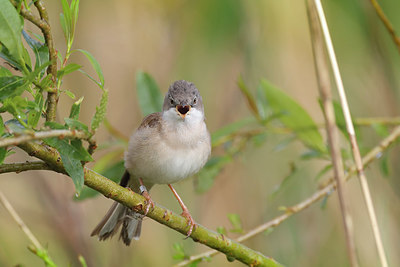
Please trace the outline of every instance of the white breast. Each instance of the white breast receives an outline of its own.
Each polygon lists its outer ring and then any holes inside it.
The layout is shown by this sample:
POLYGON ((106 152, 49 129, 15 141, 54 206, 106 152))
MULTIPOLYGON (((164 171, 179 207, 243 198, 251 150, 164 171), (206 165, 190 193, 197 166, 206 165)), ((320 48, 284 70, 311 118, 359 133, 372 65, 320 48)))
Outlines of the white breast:
POLYGON ((198 172, 206 163, 211 151, 210 136, 208 132, 203 118, 199 111, 192 108, 186 117, 184 121, 176 117, 175 113, 164 112, 163 117, 164 122, 161 131, 156 127, 152 128, 151 127, 143 128, 139 131, 135 132, 131 138, 128 150, 125 155, 125 167, 134 177, 141 178, 148 183, 161 184, 168 184, 173 183, 188 177, 198 172))

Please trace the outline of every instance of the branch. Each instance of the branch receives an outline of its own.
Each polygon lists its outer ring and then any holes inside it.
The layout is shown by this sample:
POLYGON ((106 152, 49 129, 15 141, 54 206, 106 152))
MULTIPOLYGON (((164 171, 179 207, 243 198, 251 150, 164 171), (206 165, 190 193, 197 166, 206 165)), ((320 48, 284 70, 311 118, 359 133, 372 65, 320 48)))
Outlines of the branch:
POLYGON ((0 174, 5 173, 14 172, 19 173, 24 171, 33 170, 51 170, 50 166, 45 163, 46 162, 39 161, 36 161, 32 162, 15 163, 5 164, 1 164, 0 167, 0 174))
POLYGON ((57 52, 54 47, 53 38, 51 32, 51 27, 49 23, 49 19, 46 8, 42 0, 33 1, 39 13, 42 20, 46 22, 46 23, 40 26, 40 28, 45 38, 45 41, 49 50, 49 59, 51 63, 47 70, 48 75, 51 75, 52 83, 52 90, 48 91, 47 104, 46 117, 46 121, 55 121, 56 115, 57 96, 58 94, 56 83, 57 73, 57 52))
POLYGON ((15 137, 9 138, 7 138, 0 140, 0 147, 12 146, 13 145, 18 145, 27 141, 41 139, 53 137, 57 137, 61 138, 70 137, 81 139, 87 139, 89 136, 85 132, 77 130, 49 130, 51 131, 34 132, 30 132, 30 133, 15 137))
POLYGON ((396 34, 394 29, 392 25, 386 16, 378 2, 375 0, 370 0, 378 16, 388 31, 394 42, 396 46, 400 53, 400 39, 396 34))
POLYGON ((44 27, 47 27, 44 25, 48 23, 39 17, 35 16, 32 12, 26 9, 24 9, 21 2, 18 3, 18 2, 14 0, 10 0, 11 2, 17 10, 20 10, 20 14, 26 19, 31 22, 35 25, 41 29, 44 27), (20 6, 17 5, 20 4, 20 6))
MULTIPOLYGON (((280 266, 280 264, 270 258, 266 257, 260 253, 253 250, 220 234, 211 231, 200 225, 199 224, 190 237, 195 241, 204 244, 221 252, 246 264, 254 266, 280 266)), ((85 185, 101 193, 105 196, 114 200, 143 214, 143 208, 145 205, 145 198, 126 188, 120 186, 112 181, 85 167, 84 169, 85 179, 85 185)), ((58 152, 54 149, 32 142, 27 142, 19 145, 20 148, 24 150, 30 155, 37 157, 45 162, 55 171, 62 173, 66 173, 58 152)), ((149 217, 160 223, 165 225, 185 235, 187 234, 188 226, 185 218, 176 214, 171 211, 160 206, 156 205, 147 215, 149 217)))
MULTIPOLYGON (((284 213, 263 224, 258 226, 252 230, 236 239, 237 242, 242 242, 279 225, 292 216, 304 210, 313 204, 325 197, 328 197, 336 188, 336 184, 334 179, 332 176, 325 185, 311 196, 295 205, 287 208, 284 213)), ((380 142, 379 144, 372 149, 363 157, 362 162, 365 167, 380 157, 381 154, 400 137, 400 126, 393 130, 391 134, 380 142)), ((190 257, 174 266, 181 266, 185 266, 196 261, 215 255, 219 252, 214 250, 210 250, 203 253, 190 257)), ((356 167, 354 165, 349 168, 345 177, 346 181, 350 180, 356 173, 356 167)))

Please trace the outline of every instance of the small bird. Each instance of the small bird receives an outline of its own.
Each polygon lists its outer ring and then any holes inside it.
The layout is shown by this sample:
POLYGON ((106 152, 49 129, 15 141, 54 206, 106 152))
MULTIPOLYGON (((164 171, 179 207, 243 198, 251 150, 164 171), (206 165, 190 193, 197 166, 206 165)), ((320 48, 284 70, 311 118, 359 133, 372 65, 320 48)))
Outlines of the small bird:
MULTIPOLYGON (((196 224, 185 205, 171 184, 182 180, 198 172, 206 164, 211 152, 211 139, 205 123, 204 108, 202 98, 198 90, 193 83, 183 80, 178 80, 171 84, 164 100, 163 111, 146 116, 139 127, 130 138, 128 149, 125 153, 125 172, 119 184, 124 187, 128 187, 136 193, 141 193, 146 199, 145 215, 149 212, 150 206, 155 206, 148 192, 154 184, 168 184, 182 208, 182 214, 188 221, 189 228, 188 236, 190 236, 196 224)), ((91 236, 98 235, 99 240, 105 240, 114 235, 122 224, 120 237, 127 246, 131 243, 132 238, 138 240, 140 236, 142 220, 144 216, 119 203, 115 202, 104 217, 92 232, 91 236)))

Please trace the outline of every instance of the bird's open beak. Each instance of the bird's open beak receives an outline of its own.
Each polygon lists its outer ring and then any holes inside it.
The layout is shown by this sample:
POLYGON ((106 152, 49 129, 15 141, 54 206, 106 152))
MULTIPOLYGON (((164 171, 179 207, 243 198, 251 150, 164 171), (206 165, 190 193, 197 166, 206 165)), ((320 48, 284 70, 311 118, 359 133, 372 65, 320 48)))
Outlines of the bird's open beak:
POLYGON ((190 105, 184 105, 186 106, 178 105, 177 104, 176 109, 178 113, 182 119, 185 119, 186 114, 190 111, 191 107, 190 105))

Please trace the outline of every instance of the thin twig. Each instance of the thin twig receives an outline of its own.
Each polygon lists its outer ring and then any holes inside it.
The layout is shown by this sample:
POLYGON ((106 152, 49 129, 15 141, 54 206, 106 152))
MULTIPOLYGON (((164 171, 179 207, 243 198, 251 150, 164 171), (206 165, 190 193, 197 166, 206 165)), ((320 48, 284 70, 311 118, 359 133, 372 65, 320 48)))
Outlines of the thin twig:
POLYGON ((47 70, 48 75, 51 75, 52 83, 51 88, 53 89, 48 92, 47 103, 46 117, 46 121, 55 121, 56 117, 56 110, 58 94, 56 82, 57 74, 57 52, 54 47, 53 37, 52 37, 50 24, 49 23, 49 19, 46 8, 42 0, 38 0, 34 2, 34 3, 39 13, 42 20, 46 22, 40 28, 45 38, 45 42, 49 50, 49 59, 51 63, 47 70))
POLYGON ((13 163, 5 164, 1 164, 0 167, 0 174, 5 173, 15 172, 18 173, 25 171, 32 170, 51 170, 50 166, 48 166, 45 162, 41 161, 33 161, 33 162, 13 163))
MULTIPOLYGON (((328 183, 309 197, 301 202, 286 209, 284 213, 265 223, 256 227, 245 234, 236 239, 237 242, 242 242, 279 225, 292 216, 304 210, 316 202, 325 197, 327 197, 335 190, 336 186, 335 180, 332 176, 328 181, 328 183)), ((363 157, 362 162, 365 167, 367 166, 375 160, 380 158, 381 154, 400 137, 400 125, 391 132, 391 134, 384 139, 376 146, 372 149, 363 157)), ((189 257, 189 259, 182 261, 174 266, 185 266, 191 263, 214 255, 219 252, 214 250, 210 250, 203 253, 189 257)), ((353 177, 357 170, 355 164, 348 169, 345 178, 347 181, 353 177)))
POLYGON ((396 46, 400 53, 400 39, 396 34, 394 29, 388 18, 386 16, 378 2, 375 0, 370 0, 378 16, 388 31, 394 42, 396 46))
POLYGON ((367 208, 375 240, 375 242, 378 252, 381 264, 383 267, 387 267, 388 265, 383 245, 380 234, 377 220, 374 209, 373 204, 368 185, 364 172, 360 153, 355 134, 355 132, 344 88, 339 69, 334 50, 328 27, 322 6, 320 0, 314 0, 316 5, 317 10, 328 53, 339 94, 341 104, 346 124, 347 131, 349 135, 353 156, 359 177, 364 198, 367 208))
POLYGON ((10 203, 2 192, 0 190, 0 201, 12 217, 17 224, 37 249, 43 250, 43 247, 23 221, 19 216, 10 203))
POLYGON ((89 137, 88 136, 85 132, 77 130, 49 130, 51 131, 34 132, 30 132, 30 133, 15 137, 9 138, 5 138, 0 140, 0 147, 5 147, 9 146, 18 145, 25 142, 33 140, 48 138, 53 137, 57 137, 62 138, 69 137, 81 139, 86 139, 89 137))
POLYGON ((47 22, 43 20, 39 17, 35 16, 32 12, 28 10, 18 6, 18 4, 22 5, 22 3, 14 0, 10 0, 13 5, 18 9, 20 10, 20 14, 26 19, 31 22, 38 27, 41 28, 45 27, 45 24, 47 24, 47 22))
POLYGON ((328 63, 326 62, 326 58, 321 29, 318 22, 318 16, 316 12, 315 6, 311 0, 307 0, 307 7, 310 31, 312 43, 317 80, 323 108, 327 134, 329 144, 335 181, 336 181, 337 189, 342 216, 346 239, 347 251, 350 261, 351 266, 358 266, 354 236, 354 232, 351 215, 349 211, 349 200, 345 185, 343 163, 341 154, 338 129, 335 123, 336 120, 332 100, 332 96, 328 63))

